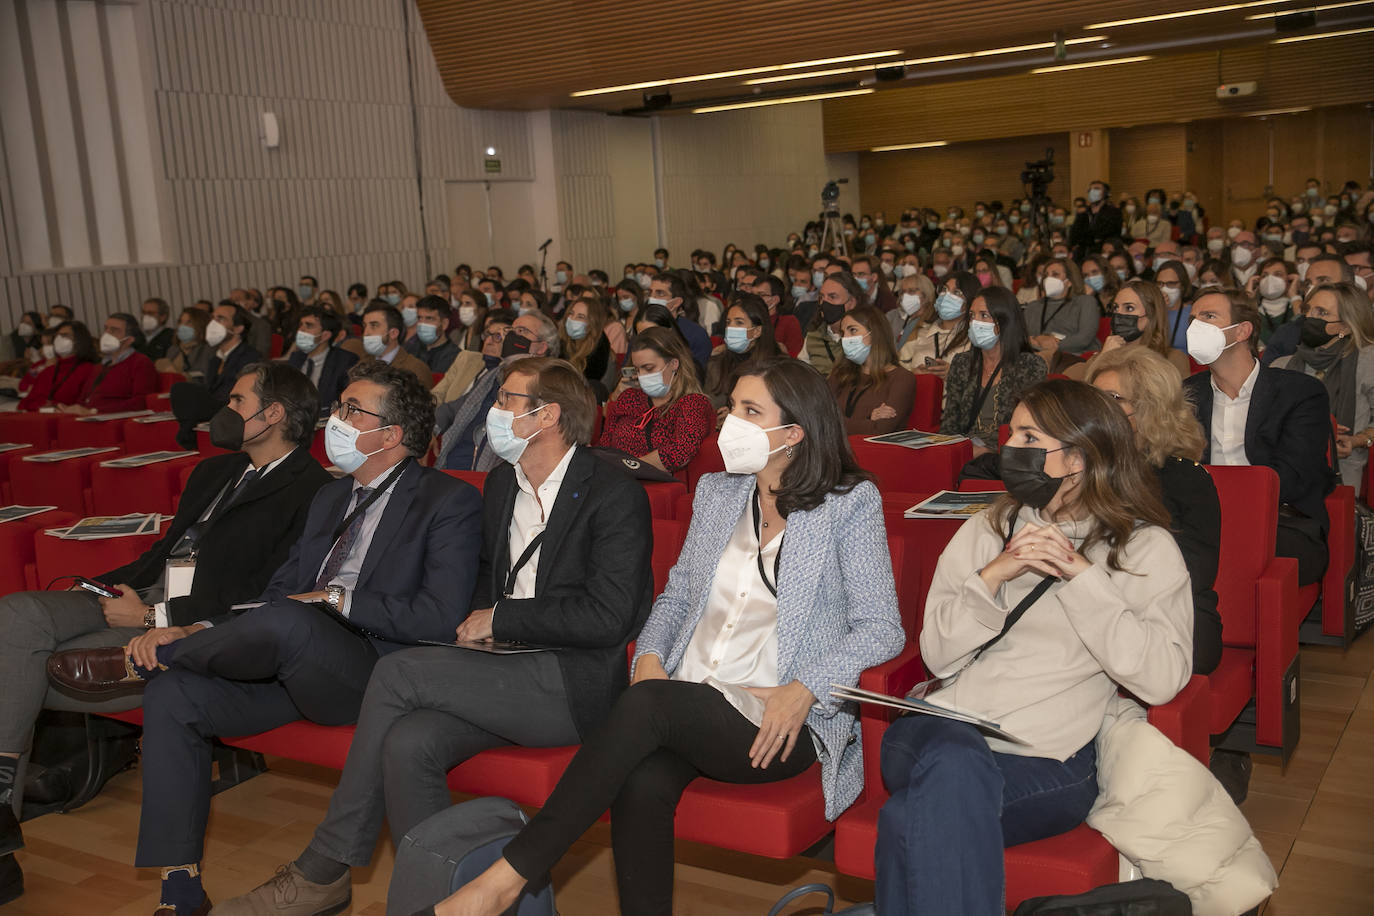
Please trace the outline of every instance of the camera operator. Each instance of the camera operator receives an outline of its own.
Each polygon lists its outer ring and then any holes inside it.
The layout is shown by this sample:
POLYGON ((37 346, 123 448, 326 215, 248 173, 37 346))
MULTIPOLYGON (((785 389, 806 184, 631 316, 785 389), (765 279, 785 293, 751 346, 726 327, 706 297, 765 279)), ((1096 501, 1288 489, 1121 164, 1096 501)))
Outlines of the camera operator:
POLYGON ((1076 260, 1081 261, 1088 255, 1099 250, 1101 243, 1106 239, 1120 236, 1122 232, 1122 217, 1120 209, 1109 201, 1110 187, 1105 181, 1095 181, 1090 184, 1086 198, 1087 207, 1077 215, 1070 229, 1069 240, 1076 260))

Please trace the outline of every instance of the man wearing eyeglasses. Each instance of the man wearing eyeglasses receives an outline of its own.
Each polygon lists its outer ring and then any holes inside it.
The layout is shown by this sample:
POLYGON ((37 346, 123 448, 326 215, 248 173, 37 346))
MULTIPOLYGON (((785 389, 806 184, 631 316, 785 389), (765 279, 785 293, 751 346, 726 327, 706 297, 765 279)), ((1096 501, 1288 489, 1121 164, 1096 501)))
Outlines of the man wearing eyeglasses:
POLYGON ((542 312, 536 311, 521 315, 504 331, 499 325, 488 328, 482 349, 487 364, 465 395, 442 405, 436 411, 434 433, 439 439, 438 455, 434 466, 441 469, 489 471, 500 463, 500 458, 487 446, 485 425, 487 413, 495 402, 501 367, 516 359, 559 355, 558 327, 542 312))
POLYGON ((261 604, 224 623, 183 637, 157 630, 134 639, 126 650, 91 650, 84 665, 69 660, 63 668, 84 675, 62 681, 68 688, 100 691, 144 683, 143 807, 136 861, 139 866, 163 868, 162 902, 180 914, 205 914, 211 909, 200 883, 199 868, 211 786, 211 742, 214 736, 255 734, 302 718, 328 726, 356 722, 372 667, 388 653, 424 640, 450 641, 471 606, 482 540, 482 499, 475 487, 415 462, 427 447, 433 422, 433 401, 412 374, 375 360, 356 366, 325 431, 329 459, 347 475, 321 488, 312 503, 301 537, 260 598, 261 604))

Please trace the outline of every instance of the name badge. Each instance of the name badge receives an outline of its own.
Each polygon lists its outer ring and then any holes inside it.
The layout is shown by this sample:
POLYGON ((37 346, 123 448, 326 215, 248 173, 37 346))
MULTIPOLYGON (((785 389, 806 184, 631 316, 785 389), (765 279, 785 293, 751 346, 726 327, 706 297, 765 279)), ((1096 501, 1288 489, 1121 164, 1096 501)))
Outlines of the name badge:
POLYGON ((166 563, 164 581, 164 600, 168 601, 175 598, 187 596, 191 593, 196 567, 196 561, 190 557, 169 559, 166 563))

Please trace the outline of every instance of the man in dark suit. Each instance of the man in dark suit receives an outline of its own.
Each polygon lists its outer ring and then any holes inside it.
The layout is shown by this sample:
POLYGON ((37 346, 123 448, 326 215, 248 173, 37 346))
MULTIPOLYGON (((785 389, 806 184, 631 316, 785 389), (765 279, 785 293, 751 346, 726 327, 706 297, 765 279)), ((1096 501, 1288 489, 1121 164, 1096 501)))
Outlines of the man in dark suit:
POLYGON ((213 349, 210 366, 200 381, 177 382, 170 390, 170 405, 180 425, 175 439, 181 447, 193 451, 196 447, 195 426, 207 420, 227 402, 230 390, 245 367, 260 360, 260 354, 243 339, 248 327, 248 314, 229 300, 223 300, 212 309, 212 318, 206 329, 206 341, 213 349))
POLYGON ((350 474, 320 489, 312 504, 302 535, 259 599, 264 603, 211 628, 192 627, 184 638, 154 632, 134 640, 125 652, 101 650, 64 660, 67 684, 101 687, 138 677, 144 679, 143 804, 136 864, 163 868, 162 902, 180 915, 208 913, 209 906, 198 873, 210 796, 211 736, 255 734, 302 718, 328 726, 355 722, 371 670, 381 656, 421 640, 449 640, 468 608, 477 574, 481 540, 481 497, 474 487, 414 461, 427 447, 433 420, 433 401, 411 374, 374 362, 357 368, 325 435, 330 461, 350 474))
POLYGON ((471 612, 455 632, 459 640, 499 640, 559 648, 556 652, 498 655, 462 648, 421 648, 395 653, 379 663, 367 691, 345 771, 308 849, 277 878, 216 908, 226 916, 335 912, 351 898, 350 866, 368 864, 385 814, 396 842, 422 820, 450 805, 446 771, 484 749, 510 744, 541 747, 575 744, 600 724, 627 683, 626 645, 638 635, 653 600, 652 528, 643 486, 587 451, 596 406, 583 375, 565 361, 531 357, 503 366, 497 409, 515 414, 507 427, 499 415, 492 432, 507 463, 490 473, 485 484, 481 562, 471 612))
MULTIPOLYGON (((48 686, 44 665, 54 650, 98 646, 121 646, 151 629, 174 634, 201 621, 223 621, 234 604, 258 595, 301 534, 313 494, 331 478, 307 450, 315 425, 316 391, 301 374, 281 364, 258 364, 237 380, 227 411, 233 414, 215 424, 239 436, 241 448, 203 460, 192 472, 166 535, 133 562, 95 578, 124 592, 119 599, 100 599, 84 590, 15 593, 0 599, 0 679, 6 686, 0 693, 0 857, 0 885, 7 870, 19 871, 7 853, 21 843, 17 824, 8 820, 12 801, 17 812, 22 794, 22 773, 16 773, 17 758, 29 747, 34 721, 45 702, 48 686), (168 594, 163 579, 171 559, 180 576, 194 572, 188 592, 168 594)), ((117 707, 125 710, 138 701, 124 696, 117 707)), ((108 704, 91 704, 91 710, 107 708, 108 704)))
POLYGON ((170 308, 167 302, 161 298, 153 297, 142 302, 140 323, 145 339, 139 351, 154 361, 163 359, 176 339, 175 331, 170 322, 170 308))
POLYGON ((336 346, 342 330, 342 322, 336 313, 318 306, 311 306, 302 310, 295 338, 295 347, 288 358, 289 364, 305 373, 317 387, 321 412, 328 411, 339 398, 347 385, 349 371, 358 361, 357 355, 336 346))
POLYGON ((1233 288, 1204 293, 1193 303, 1188 352, 1209 369, 1185 380, 1185 387, 1209 442, 1202 462, 1221 465, 1260 465, 1272 468, 1279 476, 1279 519, 1275 554, 1297 559, 1300 586, 1320 581, 1329 560, 1325 538, 1329 521, 1323 500, 1335 484, 1326 453, 1331 434, 1329 398, 1323 382, 1300 372, 1262 366, 1257 358, 1259 315, 1248 294, 1233 288))

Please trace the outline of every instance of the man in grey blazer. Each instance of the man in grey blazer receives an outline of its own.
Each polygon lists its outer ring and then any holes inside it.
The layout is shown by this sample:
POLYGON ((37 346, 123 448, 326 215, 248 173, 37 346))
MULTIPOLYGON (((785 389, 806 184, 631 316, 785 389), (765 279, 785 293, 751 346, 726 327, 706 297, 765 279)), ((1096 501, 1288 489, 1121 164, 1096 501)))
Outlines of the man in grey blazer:
POLYGON ((334 913, 351 899, 350 866, 368 865, 385 814, 395 843, 420 822, 451 805, 446 779, 448 770, 484 749, 510 744, 539 747, 575 745, 600 724, 628 682, 626 647, 637 635, 653 603, 652 524, 643 485, 586 450, 595 418, 595 402, 582 374, 565 361, 534 357, 503 365, 487 433, 491 445, 504 460, 485 483, 481 559, 470 613, 456 631, 458 640, 495 640, 558 648, 557 652, 499 655, 463 648, 417 648, 390 654, 377 665, 367 691, 346 766, 325 818, 304 853, 276 877, 245 895, 220 904, 214 911, 222 916, 334 913))

